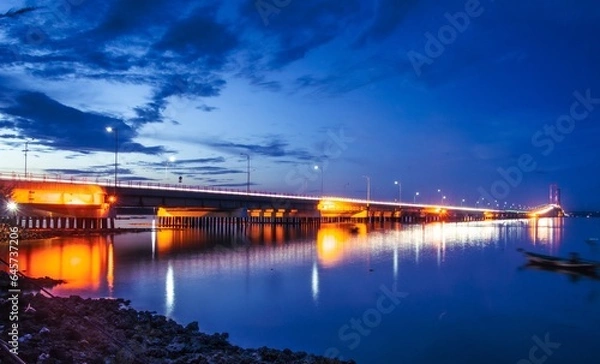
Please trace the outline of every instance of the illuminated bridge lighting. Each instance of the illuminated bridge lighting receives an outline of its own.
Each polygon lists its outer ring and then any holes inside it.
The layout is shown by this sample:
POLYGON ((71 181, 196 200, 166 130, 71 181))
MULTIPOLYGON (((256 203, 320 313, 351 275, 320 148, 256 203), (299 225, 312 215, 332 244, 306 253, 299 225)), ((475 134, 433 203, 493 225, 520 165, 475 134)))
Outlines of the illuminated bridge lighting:
MULTIPOLYGON (((270 192, 250 192, 234 190, 221 189, 210 187, 193 186, 183 185, 164 185, 130 181, 126 183, 119 182, 117 187, 122 188, 133 188, 143 190, 176 191, 183 191, 193 193, 201 193, 219 195, 224 195, 245 197, 259 197, 274 198, 305 201, 313 201, 319 203, 320 210, 329 210, 333 209, 339 205, 348 204, 374 205, 395 207, 398 208, 433 209, 440 211, 456 210, 461 211, 483 213, 523 213, 523 210, 511 209, 497 209, 461 206, 437 205, 432 205, 412 203, 369 200, 364 199, 328 196, 311 196, 270 192)), ((46 176, 37 176, 33 175, 22 181, 35 182, 45 182, 43 183, 55 182, 65 184, 71 184, 113 188, 114 182, 107 180, 103 181, 97 180, 93 181, 72 179, 49 178, 46 176)), ((6 174, 0 174, 0 179, 15 181, 19 179, 6 174)), ((551 210, 553 205, 546 207, 551 210)))
POLYGON ((16 202, 12 201, 11 201, 6 204, 7 211, 14 212, 18 210, 18 204, 16 202))
POLYGON ((552 211, 556 209, 562 209, 560 205, 554 204, 551 204, 547 205, 538 209, 534 210, 530 212, 530 215, 535 216, 539 215, 543 215, 552 211))

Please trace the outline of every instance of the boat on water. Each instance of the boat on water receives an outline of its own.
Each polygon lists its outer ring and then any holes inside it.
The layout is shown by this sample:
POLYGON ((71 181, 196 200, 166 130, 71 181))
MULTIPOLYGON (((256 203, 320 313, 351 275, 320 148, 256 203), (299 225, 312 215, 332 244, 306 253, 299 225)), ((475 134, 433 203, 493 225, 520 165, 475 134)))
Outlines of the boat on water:
POLYGON ((520 251, 526 256, 530 264, 536 264, 551 268, 585 271, 593 271, 600 265, 597 263, 583 260, 579 258, 578 254, 572 253, 570 258, 564 258, 541 254, 525 251, 521 249, 520 251))
POLYGON ((551 266, 532 263, 528 262, 523 268, 559 273, 568 276, 571 280, 576 281, 582 278, 588 278, 594 280, 600 280, 600 276, 595 270, 589 269, 571 269, 559 268, 551 266))
POLYGON ((599 242, 599 238, 597 238, 593 237, 595 238, 590 238, 586 239, 586 242, 589 244, 598 244, 599 242))

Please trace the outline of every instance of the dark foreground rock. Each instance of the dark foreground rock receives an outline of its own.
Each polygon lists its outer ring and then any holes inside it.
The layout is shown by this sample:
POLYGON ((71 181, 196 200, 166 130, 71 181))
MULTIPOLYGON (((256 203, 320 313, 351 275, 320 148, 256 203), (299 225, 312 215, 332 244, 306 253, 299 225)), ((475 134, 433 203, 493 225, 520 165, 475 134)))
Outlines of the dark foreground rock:
MULTIPOLYGON (((193 322, 185 327, 163 316, 146 311, 137 311, 129 307, 129 302, 121 299, 85 299, 74 296, 67 298, 48 298, 38 293, 19 296, 19 356, 25 363, 85 363, 92 364, 129 363, 133 364, 174 363, 239 363, 243 364, 258 363, 323 363, 354 363, 320 357, 305 353, 270 349, 265 347, 257 349, 245 349, 229 344, 227 333, 210 335, 199 332, 197 323, 193 322)), ((2 339, 8 338, 10 329, 8 319, 13 303, 7 300, 0 302, 0 318, 2 339)))
MULTIPOLYGON (((31 278, 18 274, 18 287, 23 291, 34 291, 36 292, 43 288, 45 289, 54 287, 55 286, 66 282, 62 280, 55 280, 49 277, 35 278, 31 278)), ((13 282, 8 272, 0 270, 0 297, 6 296, 13 282)))

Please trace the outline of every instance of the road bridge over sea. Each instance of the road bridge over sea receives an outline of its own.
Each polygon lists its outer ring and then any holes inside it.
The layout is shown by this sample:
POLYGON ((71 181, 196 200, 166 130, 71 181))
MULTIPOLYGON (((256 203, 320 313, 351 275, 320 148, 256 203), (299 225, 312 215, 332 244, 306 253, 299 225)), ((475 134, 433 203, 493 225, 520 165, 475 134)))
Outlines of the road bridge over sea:
POLYGON ((559 205, 548 204, 532 210, 500 209, 460 206, 408 203, 404 202, 349 198, 341 196, 315 196, 238 190, 176 184, 162 184, 143 181, 121 181, 116 184, 110 180, 52 178, 45 175, 0 174, 0 183, 4 191, 10 191, 10 206, 12 211, 5 210, 4 217, 14 219, 23 227, 36 228, 79 229, 109 229, 114 227, 114 218, 120 214, 145 214, 157 216, 159 227, 199 227, 206 224, 239 223, 262 223, 311 224, 323 222, 358 222, 395 221, 407 223, 417 223, 435 221, 466 221, 528 218, 534 216, 563 216, 564 212, 559 205))

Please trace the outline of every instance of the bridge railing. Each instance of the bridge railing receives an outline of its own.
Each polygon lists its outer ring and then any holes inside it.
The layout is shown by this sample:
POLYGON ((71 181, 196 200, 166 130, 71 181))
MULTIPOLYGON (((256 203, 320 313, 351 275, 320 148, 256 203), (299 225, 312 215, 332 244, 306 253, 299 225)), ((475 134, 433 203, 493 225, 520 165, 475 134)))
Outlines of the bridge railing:
MULTIPOLYGON (((227 193, 244 195, 249 193, 244 190, 211 186, 194 185, 153 182, 154 181, 125 180, 117 181, 116 185, 113 179, 96 177, 89 178, 85 177, 65 176, 58 174, 43 174, 27 173, 27 174, 12 172, 0 172, 0 180, 26 181, 35 182, 51 182, 81 184, 99 185, 107 187, 116 187, 120 188, 127 187, 136 188, 157 189, 187 191, 207 191, 221 193, 227 193)), ((319 199, 321 196, 305 194, 291 194, 251 190, 249 194, 256 194, 264 196, 271 196, 275 198, 304 198, 319 199)))
MULTIPOLYGON (((152 181, 128 180, 117 181, 116 188, 122 188, 127 187, 160 190, 199 192, 208 192, 220 194, 229 194, 243 196, 253 196, 266 197, 278 199, 300 199, 318 201, 324 199, 332 199, 337 201, 364 204, 379 204, 393 206, 401 205, 410 208, 428 208, 437 207, 447 209, 480 211, 513 212, 522 213, 526 211, 520 211, 508 209, 498 209, 460 206, 444 206, 408 203, 404 202, 400 203, 396 202, 369 200, 336 196, 325 196, 302 194, 298 194, 280 193, 254 190, 249 192, 245 190, 209 186, 163 183, 152 181)), ((13 172, 0 172, 0 180, 26 181, 37 182, 50 182, 97 185, 105 186, 110 194, 111 187, 115 187, 114 179, 110 179, 97 177, 85 177, 65 176, 58 174, 41 174, 31 173, 25 174, 13 172)))

